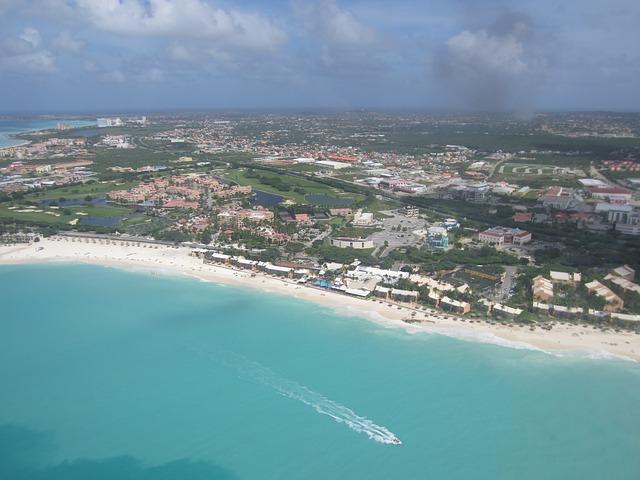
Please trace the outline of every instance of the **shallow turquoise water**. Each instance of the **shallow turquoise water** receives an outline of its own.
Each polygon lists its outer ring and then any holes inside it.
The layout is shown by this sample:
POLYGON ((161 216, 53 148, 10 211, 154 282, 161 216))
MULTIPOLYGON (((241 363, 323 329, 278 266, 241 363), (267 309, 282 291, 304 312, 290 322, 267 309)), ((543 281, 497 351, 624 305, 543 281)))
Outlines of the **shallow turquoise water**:
MULTIPOLYGON (((56 129, 58 124, 58 120, 27 120, 5 119, 0 119, 0 148, 13 146, 23 144, 23 140, 15 140, 6 136, 8 135, 41 130, 56 129)), ((81 127, 91 125, 96 123, 80 120, 64 120, 63 123, 72 127, 81 127)))
POLYGON ((410 335, 287 297, 180 278, 129 272, 84 265, 0 266, 0 478, 266 479, 287 478, 335 478, 540 479, 602 478, 633 479, 640 478, 640 365, 629 361, 563 357, 429 335, 410 335), (405 442, 400 447, 382 442, 395 435, 405 442))

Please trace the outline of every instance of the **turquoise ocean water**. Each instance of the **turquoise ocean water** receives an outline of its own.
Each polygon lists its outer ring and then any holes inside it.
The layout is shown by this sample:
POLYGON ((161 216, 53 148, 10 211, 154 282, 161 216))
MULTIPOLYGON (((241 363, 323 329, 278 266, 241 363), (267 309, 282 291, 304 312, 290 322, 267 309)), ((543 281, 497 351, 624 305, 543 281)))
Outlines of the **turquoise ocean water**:
POLYGON ((537 351, 513 349, 427 334, 411 335, 288 297, 179 278, 82 265, 0 266, 0 479, 428 479, 640 479, 640 364, 623 360, 589 358, 585 355, 559 357, 537 351), (394 434, 404 442, 399 446, 386 443, 394 434))
MULTIPOLYGON (((19 145, 24 143, 23 141, 10 138, 7 135, 41 130, 56 129, 58 124, 59 120, 26 120, 0 119, 0 148, 5 147, 9 147, 19 145)), ((63 124, 73 127, 81 127, 95 125, 95 122, 79 120, 62 120, 63 124)))

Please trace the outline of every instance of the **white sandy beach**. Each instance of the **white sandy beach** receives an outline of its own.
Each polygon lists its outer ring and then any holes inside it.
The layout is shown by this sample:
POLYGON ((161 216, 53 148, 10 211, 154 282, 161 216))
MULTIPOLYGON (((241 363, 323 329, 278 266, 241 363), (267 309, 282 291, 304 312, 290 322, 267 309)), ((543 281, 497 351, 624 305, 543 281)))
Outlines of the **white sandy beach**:
POLYGON ((372 299, 365 300, 297 284, 293 282, 260 274, 253 276, 247 271, 216 265, 203 264, 202 260, 191 256, 189 249, 132 242, 126 239, 111 241, 104 239, 83 239, 76 237, 52 237, 32 244, 0 245, 0 264, 38 263, 43 262, 82 262, 132 270, 151 271, 164 274, 187 275, 214 282, 237 285, 282 294, 290 295, 334 308, 341 314, 360 316, 389 327, 402 328, 411 333, 427 332, 443 334, 467 340, 501 344, 515 348, 539 349, 555 354, 564 355, 578 352, 599 357, 610 355, 640 360, 640 335, 626 332, 602 331, 591 326, 555 325, 550 332, 539 328, 532 331, 527 327, 502 325, 498 321, 493 325, 466 317, 464 319, 447 314, 430 314, 421 308, 415 309, 407 305, 400 306, 372 299), (412 319, 414 323, 408 324, 402 320, 412 319))

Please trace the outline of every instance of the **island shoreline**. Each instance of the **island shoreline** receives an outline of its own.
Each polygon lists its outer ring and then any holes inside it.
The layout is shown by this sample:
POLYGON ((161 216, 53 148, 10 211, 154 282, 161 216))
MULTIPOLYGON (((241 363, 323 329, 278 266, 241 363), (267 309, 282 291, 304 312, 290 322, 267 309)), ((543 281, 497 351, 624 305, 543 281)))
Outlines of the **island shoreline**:
POLYGON ((294 297, 330 308, 342 315, 358 317, 389 328, 401 328, 411 334, 439 334, 467 341, 496 344, 504 347, 539 351, 559 356, 578 355, 595 358, 622 358, 635 361, 640 361, 640 335, 629 332, 604 332, 589 325, 558 324, 548 331, 538 328, 532 331, 527 326, 495 324, 461 318, 445 313, 434 314, 415 306, 373 299, 361 299, 323 289, 299 284, 293 281, 258 273, 254 275, 249 271, 217 264, 205 264, 202 259, 192 256, 190 248, 153 244, 146 244, 127 239, 113 240, 64 236, 47 238, 30 244, 0 245, 0 264, 77 263, 85 263, 128 270, 176 276, 184 275, 212 283, 225 284, 294 297))

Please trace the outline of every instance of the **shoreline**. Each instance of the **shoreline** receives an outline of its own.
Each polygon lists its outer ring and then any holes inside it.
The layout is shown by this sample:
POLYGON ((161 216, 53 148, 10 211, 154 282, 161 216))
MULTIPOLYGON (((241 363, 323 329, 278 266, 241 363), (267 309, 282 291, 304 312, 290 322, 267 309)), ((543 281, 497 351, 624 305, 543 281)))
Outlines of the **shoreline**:
POLYGON ((86 263, 128 270, 190 277, 219 284, 226 284, 294 297, 328 307, 341 314, 365 319, 388 328, 401 328, 411 334, 423 333, 444 335, 462 340, 500 345, 504 347, 539 351, 559 356, 581 354, 595 358, 617 357, 635 361, 640 361, 640 335, 624 331, 618 332, 595 329, 590 325, 557 324, 549 331, 538 328, 532 331, 527 326, 492 324, 477 320, 456 317, 444 312, 433 314, 426 310, 406 304, 399 304, 373 299, 362 299, 298 284, 293 281, 258 273, 254 275, 249 271, 216 264, 204 264, 201 259, 191 256, 191 248, 139 243, 125 239, 113 240, 73 237, 50 237, 33 244, 0 245, 0 264, 67 263, 86 263))

